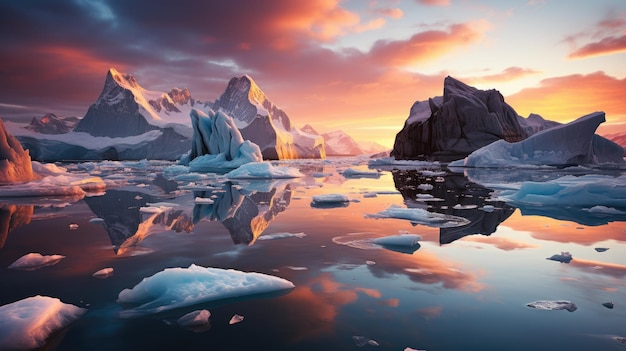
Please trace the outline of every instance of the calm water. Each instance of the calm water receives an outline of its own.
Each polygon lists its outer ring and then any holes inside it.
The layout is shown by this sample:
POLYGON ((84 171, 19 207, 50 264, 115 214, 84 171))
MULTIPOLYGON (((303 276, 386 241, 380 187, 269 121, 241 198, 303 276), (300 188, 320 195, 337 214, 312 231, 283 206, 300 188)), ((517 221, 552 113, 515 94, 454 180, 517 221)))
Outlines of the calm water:
MULTIPOLYGON (((308 176, 300 179, 227 183, 210 179, 194 180, 195 190, 188 188, 189 180, 172 181, 173 175, 161 172, 167 163, 141 163, 90 165, 70 165, 70 169, 128 182, 103 194, 81 198, 1 200, 0 218, 0 300, 0 306, 34 295, 47 295, 89 310, 84 316, 50 340, 49 349, 60 350, 398 350, 409 348, 424 350, 626 350, 614 337, 626 337, 626 216, 591 216, 575 208, 519 210, 497 201, 487 201, 491 191, 456 173, 425 176, 418 170, 384 170, 380 177, 344 178, 339 172, 348 167, 366 170, 366 160, 336 159, 290 163, 308 176), (115 302, 119 292, 168 267, 187 267, 191 264, 272 274, 289 280, 297 287, 286 293, 207 303, 161 314, 128 319, 118 317, 122 307, 115 302), (416 207, 467 218, 472 224, 453 228, 435 228, 399 219, 377 219, 366 217, 394 205, 416 207), (373 238, 410 232, 423 236, 418 249, 411 253, 384 249, 367 243, 373 238), (58 264, 31 271, 5 269, 14 261, 29 252, 66 255, 58 264), (210 329, 198 333, 179 326, 175 320, 189 311, 204 308, 211 310, 210 329), (536 300, 570 300, 579 308, 575 312, 536 310, 525 305, 536 300), (312 195, 341 193, 353 200, 346 206, 323 208, 311 207, 312 195), (170 211, 158 214, 141 212, 139 208, 158 201, 177 203, 170 211), (300 237, 257 241, 259 236, 279 233, 305 233, 300 237), (574 257, 569 264, 545 259, 566 250, 574 257), (93 272, 111 266, 115 273, 105 280, 92 277, 93 272), (194 198, 214 196, 215 205, 194 204, 194 198), (227 323, 234 314, 244 315, 244 322, 232 325, 227 323), (496 207, 492 213, 477 209, 487 203, 496 207), (428 193, 441 201, 417 201, 428 193), (601 304, 612 301, 616 307, 610 310, 601 304), (96 216, 105 222, 90 223, 96 216), (604 252, 594 250, 601 247, 610 249, 604 252)), ((503 179, 511 175, 494 173, 492 179, 503 179)))

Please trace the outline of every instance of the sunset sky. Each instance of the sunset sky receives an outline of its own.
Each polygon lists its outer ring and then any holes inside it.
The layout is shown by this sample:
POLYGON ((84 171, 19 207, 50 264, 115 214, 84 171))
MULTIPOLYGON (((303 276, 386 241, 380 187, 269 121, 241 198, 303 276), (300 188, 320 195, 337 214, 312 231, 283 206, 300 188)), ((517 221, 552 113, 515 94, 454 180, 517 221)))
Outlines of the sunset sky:
POLYGON ((108 68, 132 74, 145 89, 167 91, 174 87, 188 88, 195 99, 214 100, 223 92, 230 78, 248 73, 272 101, 281 107, 299 128, 308 123, 321 132, 342 129, 360 141, 376 141, 391 148, 396 133, 401 129, 413 102, 442 94, 444 76, 450 75, 480 89, 498 89, 522 117, 532 112, 563 123, 597 110, 606 111, 608 120, 601 128, 603 134, 626 130, 626 0, 565 1, 535 0, 506 1, 484 0, 270 0, 156 1, 98 0, 26 1, 0 0, 0 117, 9 120, 29 120, 49 112, 62 116, 83 116, 101 92, 108 68))

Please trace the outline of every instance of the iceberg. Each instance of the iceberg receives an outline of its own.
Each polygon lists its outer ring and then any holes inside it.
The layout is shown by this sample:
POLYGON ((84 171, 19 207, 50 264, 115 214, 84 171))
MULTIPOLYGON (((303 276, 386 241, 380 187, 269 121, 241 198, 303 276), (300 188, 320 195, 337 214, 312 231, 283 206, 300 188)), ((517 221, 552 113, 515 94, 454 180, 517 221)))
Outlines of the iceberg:
POLYGON ((420 208, 404 208, 394 205, 386 209, 374 214, 366 214, 365 217, 377 219, 384 218, 391 218, 409 220, 413 225, 421 224, 433 227, 445 228, 462 226, 470 224, 470 221, 462 217, 438 213, 430 212, 420 208))
POLYGON ((570 312, 574 312, 578 308, 575 304, 570 301, 560 300, 555 301, 545 300, 541 300, 529 303, 525 306, 532 308, 544 310, 566 310, 570 312))
POLYGON ((30 271, 39 269, 48 266, 54 265, 60 262, 66 256, 60 255, 42 255, 39 253, 30 253, 21 257, 8 266, 9 269, 25 270, 30 271))
POLYGON ((416 101, 411 108, 410 113, 402 129, 396 136, 393 149, 389 155, 399 159, 433 158, 445 161, 459 159, 484 146, 501 139, 512 142, 523 140, 528 136, 523 118, 518 115, 511 106, 505 103, 503 96, 496 90, 479 90, 449 76, 444 79, 443 97, 435 97, 425 101, 416 101))
POLYGON ((245 164, 225 174, 225 177, 231 179, 283 179, 305 177, 298 169, 285 166, 274 166, 269 162, 265 161, 263 162, 254 162, 245 164))
POLYGON ((579 118, 567 124, 557 126, 537 133, 522 141, 512 143, 505 140, 498 140, 473 152, 464 159, 451 162, 450 167, 483 167, 500 168, 536 166, 548 165, 553 166, 588 165, 610 163, 624 165, 623 148, 617 144, 602 137, 594 134, 598 126, 605 121, 605 114, 601 112, 595 112, 579 118))
POLYGON ((43 347, 50 336, 54 333, 61 330, 80 318, 87 310, 70 304, 65 304, 58 299, 50 297, 37 295, 8 304, 0 306, 0 349, 5 350, 30 350, 43 347))
POLYGON ((293 289, 295 287, 293 283, 287 280, 277 277, 260 273, 238 271, 231 269, 206 268, 193 264, 186 268, 168 268, 149 277, 145 278, 133 288, 123 290, 119 293, 117 302, 124 305, 132 305, 136 307, 123 310, 120 314, 123 318, 128 318, 157 313, 183 307, 224 299, 254 295, 293 289))
POLYGON ((240 132, 232 118, 222 112, 215 112, 211 109, 208 114, 193 108, 190 113, 193 130, 192 144, 190 152, 181 158, 180 164, 189 166, 189 170, 193 172, 209 172, 234 169, 246 163, 263 161, 259 147, 248 140, 244 140, 240 132))
POLYGON ((30 154, 15 137, 6 130, 4 123, 0 118, 0 184, 5 184, 25 182, 40 178, 37 174, 33 172, 30 154))

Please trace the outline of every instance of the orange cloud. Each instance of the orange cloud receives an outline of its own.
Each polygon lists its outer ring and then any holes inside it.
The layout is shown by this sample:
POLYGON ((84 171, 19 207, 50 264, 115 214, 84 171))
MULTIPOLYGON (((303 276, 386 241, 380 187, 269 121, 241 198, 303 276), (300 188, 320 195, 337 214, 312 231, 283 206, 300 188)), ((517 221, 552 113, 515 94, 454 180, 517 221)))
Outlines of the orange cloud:
POLYGON ((450 0, 417 0, 417 2, 423 5, 432 6, 449 6, 450 4, 450 0))
POLYGON ((494 74, 477 77, 472 77, 466 78, 463 80, 469 84, 483 83, 502 82, 510 81, 530 75, 537 74, 541 72, 532 69, 512 66, 507 68, 501 72, 494 74))
POLYGON ((568 57, 572 59, 580 59, 597 56, 608 55, 622 52, 626 52, 626 34, 618 37, 608 37, 604 38, 599 41, 587 44, 580 48, 570 53, 568 57))
POLYGON ((387 17, 397 19, 401 18, 404 16, 404 12, 399 8, 381 8, 373 11, 374 13, 387 17))
POLYGON ((570 265, 583 270, 589 272, 596 274, 602 274, 610 276, 615 278, 622 279, 626 276, 626 265, 617 264, 598 261, 588 260, 574 258, 570 261, 570 265))
POLYGON ((478 21, 450 25, 447 30, 432 30, 418 33, 406 40, 380 40, 376 42, 369 53, 372 59, 380 64, 394 66, 405 66, 434 59, 450 52, 459 47, 478 42, 483 39, 483 33, 490 28, 488 21, 483 20, 478 21))
POLYGON ((626 89, 626 78, 620 79, 606 75, 603 71, 584 75, 578 74, 551 78, 542 80, 538 87, 527 88, 505 98, 507 102, 516 109, 519 114, 525 116, 531 113, 537 113, 545 118, 562 122, 568 122, 586 114, 597 111, 604 111, 607 115, 607 121, 613 121, 626 117, 626 101, 624 93, 626 89))

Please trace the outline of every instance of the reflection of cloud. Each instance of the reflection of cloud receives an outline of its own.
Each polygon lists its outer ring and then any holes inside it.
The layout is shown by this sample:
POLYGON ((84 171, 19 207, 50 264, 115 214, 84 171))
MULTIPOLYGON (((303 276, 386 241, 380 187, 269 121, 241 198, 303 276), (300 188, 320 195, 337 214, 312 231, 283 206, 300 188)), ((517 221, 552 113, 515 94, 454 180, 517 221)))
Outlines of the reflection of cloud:
POLYGON ((418 313, 423 316, 427 319, 439 317, 441 314, 443 308, 440 306, 432 306, 434 307, 429 307, 420 309, 419 308, 418 313))
POLYGON ((468 241, 481 243, 490 244, 500 249, 505 251, 509 251, 517 249, 537 248, 540 246, 532 244, 514 240, 512 239, 500 237, 471 236, 467 236, 462 239, 464 241, 468 241))
POLYGON ((484 286, 477 281, 479 275, 475 272, 469 272, 465 271, 456 263, 444 260, 431 253, 423 252, 417 255, 398 255, 388 256, 393 262, 384 262, 377 259, 377 264, 368 267, 373 274, 378 277, 382 277, 388 274, 404 275, 412 281, 423 284, 434 286, 440 286, 447 289, 451 289, 463 291, 476 292, 481 291, 484 286))
POLYGON ((570 265, 590 273, 607 275, 616 278, 622 278, 626 277, 626 265, 617 264, 613 263, 608 263, 599 261, 587 260, 574 258, 570 261, 570 265))
POLYGON ((29 225, 34 212, 34 206, 30 205, 20 205, 0 204, 0 248, 4 247, 7 238, 10 231, 28 223, 29 225))

